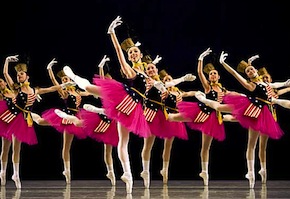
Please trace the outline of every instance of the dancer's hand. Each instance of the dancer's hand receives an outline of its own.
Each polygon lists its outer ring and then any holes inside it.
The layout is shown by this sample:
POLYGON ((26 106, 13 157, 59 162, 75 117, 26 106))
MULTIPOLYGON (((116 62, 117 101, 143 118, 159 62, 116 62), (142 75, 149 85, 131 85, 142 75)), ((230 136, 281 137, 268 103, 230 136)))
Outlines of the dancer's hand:
POLYGON ((53 57, 52 62, 51 60, 47 66, 47 70, 52 69, 52 66, 57 63, 56 59, 54 58, 53 57))
POLYGON ((257 55, 250 57, 248 60, 248 64, 251 65, 251 63, 255 60, 259 58, 259 55, 257 55))
POLYGON ((76 86, 76 83, 72 81, 71 81, 64 83, 60 84, 61 88, 64 89, 67 87, 72 86, 76 86))
POLYGON ((99 68, 103 68, 106 62, 111 60, 110 59, 109 57, 106 57, 106 54, 101 61, 98 66, 99 68))
POLYGON ((187 74, 181 78, 183 78, 183 81, 194 81, 196 78, 196 76, 192 74, 187 74))
POLYGON ((167 90, 164 85, 161 81, 155 81, 153 85, 153 86, 163 93, 167 91, 167 90))
POLYGON ((119 16, 117 16, 115 20, 113 20, 108 29, 107 34, 114 34, 115 32, 115 28, 120 25, 122 24, 121 17, 119 16))
POLYGON ((158 62, 159 64, 159 61, 163 58, 158 55, 156 57, 152 62, 155 66, 158 62))
POLYGON ((290 79, 286 80, 284 83, 284 87, 289 87, 290 85, 290 79))
POLYGON ((198 59, 199 61, 203 61, 204 57, 205 57, 211 53, 213 51, 209 48, 201 54, 198 59))
POLYGON ((19 55, 15 55, 13 56, 9 56, 5 59, 9 62, 18 62, 19 59, 18 58, 19 55))
POLYGON ((221 64, 224 64, 226 59, 228 55, 228 53, 225 53, 223 50, 220 56, 219 60, 221 64))
POLYGON ((42 98, 38 93, 36 96, 36 99, 39 103, 42 99, 42 98))

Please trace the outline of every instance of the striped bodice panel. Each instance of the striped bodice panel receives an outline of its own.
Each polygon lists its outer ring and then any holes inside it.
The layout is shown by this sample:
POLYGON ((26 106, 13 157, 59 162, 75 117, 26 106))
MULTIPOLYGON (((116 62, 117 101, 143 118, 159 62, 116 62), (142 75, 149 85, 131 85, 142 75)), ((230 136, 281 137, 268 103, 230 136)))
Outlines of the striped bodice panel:
POLYGON ((271 107, 270 103, 272 96, 276 96, 275 95, 271 87, 267 84, 266 85, 264 84, 254 83, 256 84, 256 88, 255 89, 248 97, 251 103, 247 108, 244 113, 244 115, 251 117, 256 118, 260 115, 262 109, 264 105, 269 105, 268 109, 269 108, 271 107))
POLYGON ((127 94, 124 98, 116 107, 116 109, 123 113, 129 116, 136 107, 138 103, 143 103, 143 99, 145 98, 146 86, 146 78, 143 74, 136 72, 136 77, 132 79, 128 79, 128 83, 124 84, 126 83, 123 84, 125 90, 127 94))
POLYGON ((20 107, 25 110, 30 111, 31 111, 36 98, 36 97, 35 93, 32 93, 28 94, 21 91, 17 94, 17 96, 12 99, 12 102, 20 107))
POLYGON ((26 93, 20 91, 17 96, 12 98, 6 97, 4 97, 4 101, 5 100, 8 107, 8 109, 1 114, 0 117, 1 120, 6 123, 10 123, 18 114, 24 110, 27 111, 31 111, 33 107, 34 101, 35 103, 36 96, 34 93, 30 94, 26 94, 26 93), (24 109, 22 110, 20 110, 19 107, 22 109, 24 109))

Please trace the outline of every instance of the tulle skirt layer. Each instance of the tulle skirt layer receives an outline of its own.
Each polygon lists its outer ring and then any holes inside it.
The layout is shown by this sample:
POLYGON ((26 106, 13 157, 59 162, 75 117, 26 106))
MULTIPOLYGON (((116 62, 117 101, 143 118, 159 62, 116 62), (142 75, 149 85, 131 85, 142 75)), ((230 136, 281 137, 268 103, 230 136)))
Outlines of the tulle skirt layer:
MULTIPOLYGON (((50 108, 52 109, 45 110, 42 114, 42 118, 46 120, 50 125, 51 126, 56 129, 59 133, 63 133, 66 132, 66 133, 75 135, 77 138, 82 139, 86 138, 86 135, 82 128, 74 125, 75 124, 63 122, 63 118, 61 118, 57 115, 54 113, 55 108, 50 108)), ((76 116, 79 118, 78 113, 76 116)))
POLYGON ((101 92, 101 96, 103 106, 108 117, 118 121, 121 125, 125 127, 131 132, 141 137, 147 137, 151 135, 149 125, 148 125, 143 113, 144 112, 142 106, 142 100, 140 100, 130 114, 123 113, 116 108, 128 95, 123 84, 115 80, 111 79, 103 79, 96 77, 92 79, 95 85, 100 86, 101 92))
POLYGON ((219 141, 222 141, 226 138, 225 133, 224 124, 222 123, 220 124, 217 117, 216 112, 217 111, 212 111, 206 120, 202 122, 194 122, 201 110, 200 109, 197 102, 190 102, 182 101, 177 104, 177 107, 182 116, 191 120, 193 122, 186 122, 186 124, 190 129, 201 131, 201 132, 213 137, 215 139, 219 141))
MULTIPOLYGON (((13 120, 8 123, 5 122, 1 120, 0 123, 1 130, 2 136, 7 139, 11 140, 13 134, 20 142, 25 143, 29 145, 34 145, 38 143, 38 142, 35 130, 33 126, 28 126, 26 119, 24 117, 23 113, 19 113, 13 120)), ((8 111, 8 106, 6 105, 6 101, 0 101, 0 115, 2 115, 7 109, 8 111)))
POLYGON ((84 131, 87 135, 89 137, 99 142, 100 142, 114 146, 117 146, 119 140, 117 128, 117 124, 115 120, 111 120, 111 122, 108 127, 107 125, 106 127, 107 123, 100 123, 103 121, 99 115, 99 114, 87 111, 83 109, 80 112, 80 116, 82 120, 82 124, 84 131), (103 133, 102 131, 96 132, 96 128, 101 129, 106 129, 103 133))
POLYGON ((162 110, 158 110, 156 114, 156 115, 152 121, 153 122, 148 122, 152 134, 160 138, 166 138, 171 139, 169 138, 175 137, 186 140, 188 139, 188 137, 186 129, 185 124, 181 122, 171 122, 167 120, 166 119, 164 114, 162 110))
POLYGON ((247 116, 244 114, 247 108, 250 106, 251 102, 248 98, 244 96, 234 95, 227 95, 223 98, 225 103, 230 105, 232 109, 232 115, 238 120, 242 127, 249 129, 250 128, 256 131, 258 131, 262 134, 268 135, 270 138, 275 139, 279 139, 284 133, 277 122, 274 119, 267 105, 263 106, 259 115, 257 118, 247 116))

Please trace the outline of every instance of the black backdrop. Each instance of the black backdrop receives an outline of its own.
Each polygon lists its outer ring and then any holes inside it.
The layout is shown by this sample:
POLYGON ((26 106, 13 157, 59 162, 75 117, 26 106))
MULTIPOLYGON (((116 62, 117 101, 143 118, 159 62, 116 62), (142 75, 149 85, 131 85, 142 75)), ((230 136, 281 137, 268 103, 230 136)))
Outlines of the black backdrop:
MULTIPOLYGON (((119 65, 110 38, 106 33, 109 25, 119 14, 125 23, 116 29, 120 42, 129 35, 135 40, 142 42, 142 50, 154 56, 159 55, 164 57, 157 67, 164 68, 176 78, 189 72, 196 75, 197 58, 206 48, 211 47, 213 52, 205 61, 213 61, 220 72, 222 84, 230 90, 244 91, 237 81, 224 70, 217 62, 222 49, 230 54, 226 61, 235 67, 240 60, 256 54, 260 54, 260 59, 254 63, 257 67, 266 66, 276 82, 290 78, 289 62, 289 6, 280 1, 238 1, 220 0, 216 1, 200 0, 158 1, 148 0, 144 1, 122 0, 60 1, 12 0, 0 2, 0 23, 1 27, 0 46, 0 57, 3 63, 6 56, 18 54, 29 59, 29 72, 33 86, 47 87, 51 84, 45 67, 54 56, 59 62, 54 68, 55 73, 65 65, 70 65, 77 74, 91 79, 97 70, 96 66, 105 54, 112 58, 109 64, 112 75, 117 79, 119 71, 119 65)), ((39 141, 38 145, 32 146, 22 145, 21 174, 23 179, 39 179, 43 180, 62 179, 62 163, 61 156, 62 136, 50 127, 43 127, 35 125, 39 141)), ((247 130, 235 123, 225 123, 227 138, 224 142, 213 141, 210 154, 210 171, 211 179, 243 179, 246 172, 245 154, 247 137, 247 130)), ((71 149, 72 175, 73 179, 104 179, 106 171, 103 161, 103 145, 90 139, 80 140, 75 139, 71 149)), ((188 129, 189 141, 175 140, 173 148, 170 169, 170 179, 199 179, 200 164, 199 153, 201 143, 201 133, 188 129)), ((279 140, 269 140, 267 153, 268 163, 269 179, 290 179, 288 155, 290 139, 289 133, 290 127, 288 117, 290 110, 279 107, 278 112, 278 118, 285 135, 279 140)), ((141 171, 141 160, 140 156, 143 140, 131 134, 131 139, 129 147, 134 176, 138 179, 141 171)), ((163 141, 157 138, 152 153, 151 169, 154 179, 161 179, 159 172, 161 168, 163 141)), ((61 102, 56 92, 43 95, 43 100, 35 105, 34 112, 40 113, 50 107, 58 107, 61 102)), ((200 80, 190 83, 181 83, 180 88, 184 90, 193 90, 202 89, 200 80)), ((115 148, 114 155, 117 176, 122 175, 115 148)), ((283 98, 290 98, 290 94, 285 94, 283 98)), ((93 99, 87 98, 83 102, 88 102, 93 99)), ((256 166, 258 171, 259 165, 257 161, 256 166)), ((11 164, 8 171, 12 172, 11 164)), ((12 68, 10 73, 14 75, 12 68)))

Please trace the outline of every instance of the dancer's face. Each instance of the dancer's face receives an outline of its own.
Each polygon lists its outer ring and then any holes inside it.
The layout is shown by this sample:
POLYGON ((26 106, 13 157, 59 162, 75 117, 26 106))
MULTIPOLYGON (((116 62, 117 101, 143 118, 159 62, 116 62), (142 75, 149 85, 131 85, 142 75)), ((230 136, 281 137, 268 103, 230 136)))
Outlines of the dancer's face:
POLYGON ((258 75, 257 71, 258 73, 257 69, 252 66, 248 66, 245 70, 245 72, 248 78, 254 78, 258 75))
POLYGON ((22 71, 18 71, 17 74, 17 81, 20 83, 22 83, 26 81, 27 80, 28 82, 29 77, 26 72, 22 71))
POLYGON ((151 64, 147 64, 146 69, 146 74, 150 77, 152 77, 158 75, 158 70, 154 64, 150 63, 151 64))
POLYGON ((63 76, 61 79, 62 83, 70 82, 72 80, 67 76, 63 76))
POLYGON ((173 80, 173 79, 170 75, 166 75, 163 79, 164 84, 165 82, 169 82, 173 80))
POLYGON ((139 48, 134 46, 130 48, 127 53, 128 55, 128 59, 129 61, 137 63, 140 59, 141 61, 142 56, 143 56, 139 48))
POLYGON ((272 81, 271 75, 269 74, 264 74, 263 77, 263 81, 269 83, 273 82, 272 81))
POLYGON ((209 81, 212 82, 218 82, 220 78, 220 77, 217 70, 211 70, 209 73, 209 81))

